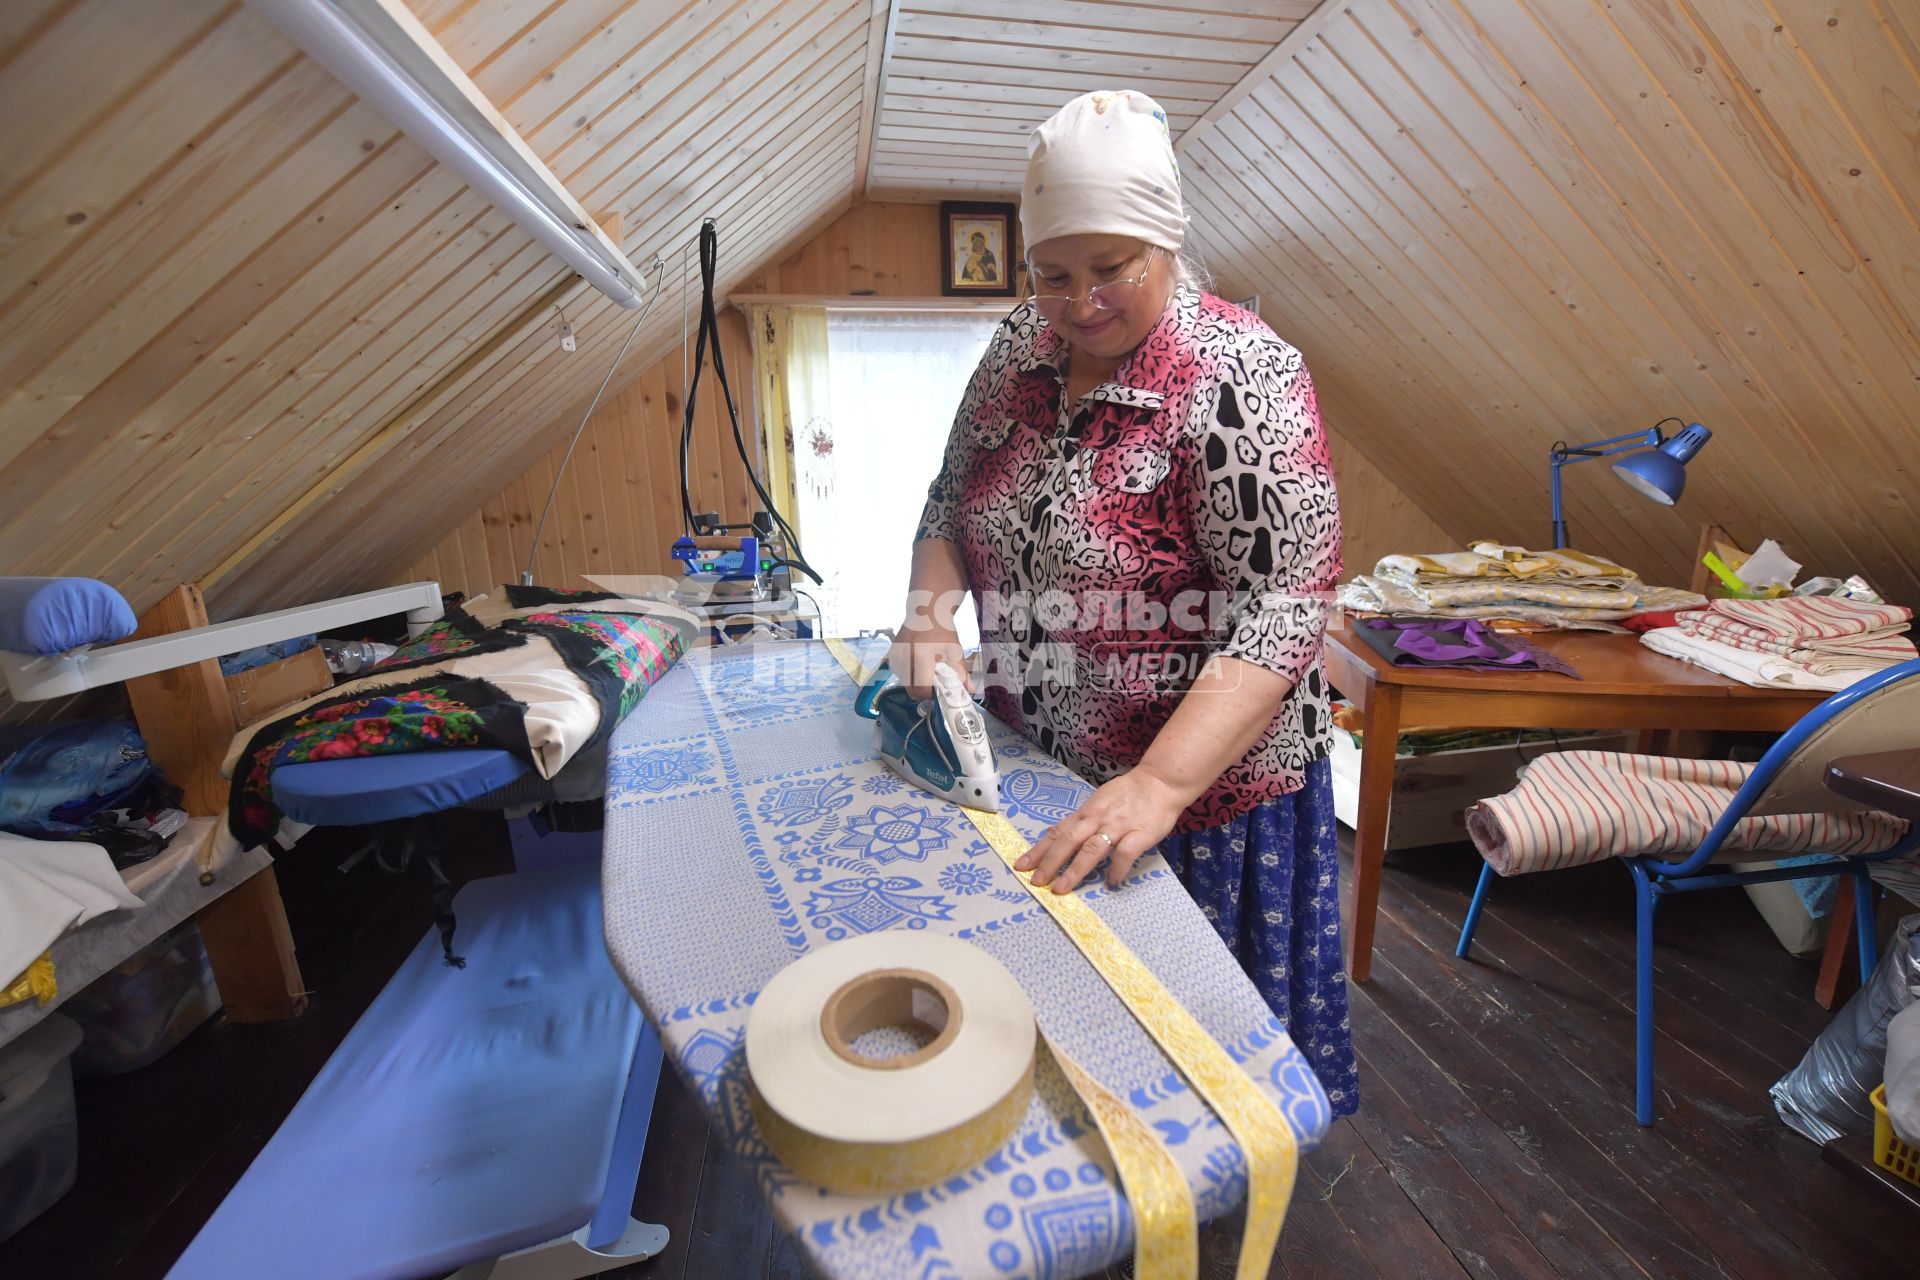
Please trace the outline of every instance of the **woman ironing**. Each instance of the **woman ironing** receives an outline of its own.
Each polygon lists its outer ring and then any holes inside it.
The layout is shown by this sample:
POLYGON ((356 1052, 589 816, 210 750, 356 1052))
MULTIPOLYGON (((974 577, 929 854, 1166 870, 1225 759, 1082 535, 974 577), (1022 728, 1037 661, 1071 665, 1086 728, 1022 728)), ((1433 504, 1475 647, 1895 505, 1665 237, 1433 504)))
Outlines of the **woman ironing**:
POLYGON ((1000 325, 964 396, 915 541, 909 609, 889 659, 916 692, 926 689, 935 659, 965 669, 953 617, 968 590, 981 611, 982 673, 988 710, 1100 786, 1079 810, 1052 828, 1018 864, 1057 893, 1068 893, 1104 862, 1108 885, 1120 885, 1141 856, 1158 847, 1306 1054, 1340 1115, 1358 1103, 1343 967, 1322 647, 1326 604, 1342 567, 1335 481, 1311 383, 1299 354, 1252 315, 1201 291, 1181 256, 1185 220, 1165 114, 1145 95, 1114 91, 1073 99, 1031 136, 1020 216, 1035 293, 1000 325))

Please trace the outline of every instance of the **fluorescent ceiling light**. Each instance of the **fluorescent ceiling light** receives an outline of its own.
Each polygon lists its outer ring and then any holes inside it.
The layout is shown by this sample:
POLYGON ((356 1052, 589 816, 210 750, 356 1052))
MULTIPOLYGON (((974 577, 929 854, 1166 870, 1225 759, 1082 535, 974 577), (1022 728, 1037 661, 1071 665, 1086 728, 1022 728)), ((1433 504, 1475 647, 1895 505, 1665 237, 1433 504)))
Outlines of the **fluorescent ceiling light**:
POLYGON ((624 308, 638 308, 644 297, 642 275, 400 0, 249 0, 301 48, 589 282, 624 308))

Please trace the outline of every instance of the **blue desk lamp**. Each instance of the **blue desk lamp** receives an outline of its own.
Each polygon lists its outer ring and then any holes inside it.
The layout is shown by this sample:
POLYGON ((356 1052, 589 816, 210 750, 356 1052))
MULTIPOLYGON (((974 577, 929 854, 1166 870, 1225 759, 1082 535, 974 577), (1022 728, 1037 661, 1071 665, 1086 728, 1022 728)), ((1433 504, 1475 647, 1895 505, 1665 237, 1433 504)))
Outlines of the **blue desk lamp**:
POLYGON ((1617 476, 1642 495, 1662 505, 1672 506, 1684 490, 1686 464, 1711 437, 1711 430, 1698 423, 1688 424, 1672 438, 1663 437, 1660 427, 1668 422, 1681 422, 1679 418, 1667 418, 1647 430, 1579 445, 1555 444, 1550 452, 1553 545, 1556 549, 1568 546, 1567 528, 1563 510, 1561 471, 1566 466, 1596 458, 1630 454, 1611 466, 1617 476))

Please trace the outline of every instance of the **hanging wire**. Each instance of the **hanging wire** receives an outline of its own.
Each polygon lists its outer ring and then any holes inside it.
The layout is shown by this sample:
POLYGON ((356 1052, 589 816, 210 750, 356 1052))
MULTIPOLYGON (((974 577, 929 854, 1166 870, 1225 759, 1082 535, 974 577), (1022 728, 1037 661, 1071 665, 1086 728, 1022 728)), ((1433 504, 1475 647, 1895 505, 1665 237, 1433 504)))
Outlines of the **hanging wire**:
POLYGON ((667 261, 657 253, 652 261, 656 271, 654 285, 648 292, 639 314, 616 355, 610 363, 603 379, 574 432, 560 466, 556 469, 554 481, 534 530, 527 563, 521 578, 523 586, 533 586, 540 538, 556 497, 559 484, 588 422, 600 401, 620 363, 650 312, 664 282, 667 261))
POLYGON ((691 440, 695 421, 695 406, 704 367, 710 354, 716 382, 721 394, 736 448, 748 478, 769 516, 785 539, 793 566, 818 582, 824 581, 806 560, 796 532, 783 515, 761 481, 745 443, 738 412, 725 367, 716 304, 716 279, 718 256, 717 223, 710 218, 701 225, 699 245, 702 291, 700 327, 693 354, 692 378, 683 407, 680 461, 681 501, 686 530, 690 535, 699 532, 691 501, 688 473, 691 440))
MULTIPOLYGON (((680 254, 682 313, 682 341, 680 349, 680 402, 683 412, 687 402, 688 380, 687 355, 690 335, 689 312, 690 273, 689 268, 689 256, 698 242, 698 233, 682 246, 680 254)), ((710 216, 703 220, 703 227, 715 220, 710 216)))
MULTIPOLYGON (((680 253, 682 311, 682 341, 680 351, 680 405, 683 418, 681 436, 681 454, 679 468, 680 492, 683 517, 683 533, 690 536, 698 532, 693 524, 688 468, 688 457, 690 449, 691 409, 689 400, 688 346, 692 331, 689 320, 691 279, 689 256, 702 243, 709 229, 717 227, 717 219, 710 215, 704 217, 694 235, 682 245, 680 253)), ((692 385, 697 389, 700 369, 696 366, 692 385)), ((703 314, 700 349, 704 351, 705 335, 703 314)))

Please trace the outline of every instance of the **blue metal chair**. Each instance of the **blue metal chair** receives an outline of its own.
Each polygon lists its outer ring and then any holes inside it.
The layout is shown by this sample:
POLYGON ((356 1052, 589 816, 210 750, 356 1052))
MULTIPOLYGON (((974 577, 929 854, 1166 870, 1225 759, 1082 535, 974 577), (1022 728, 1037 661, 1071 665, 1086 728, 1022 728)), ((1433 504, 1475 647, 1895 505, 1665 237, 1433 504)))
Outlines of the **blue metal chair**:
MULTIPOLYGON (((1868 864, 1905 855, 1920 847, 1920 827, 1913 828, 1893 847, 1881 853, 1843 858, 1831 863, 1735 872, 1717 864, 1722 844, 1740 819, 1759 815, 1858 811, 1865 808, 1828 790, 1823 781, 1826 762, 1842 755, 1920 748, 1920 658, 1878 672, 1833 695, 1807 714, 1767 751, 1697 849, 1682 860, 1644 854, 1622 857, 1634 881, 1636 905, 1636 1112, 1640 1125, 1653 1125, 1653 922, 1658 903, 1672 893, 1827 875, 1851 875, 1857 916, 1858 960, 1863 983, 1875 965, 1873 916, 1875 889, 1868 864)), ((1456 956, 1466 958, 1495 873, 1490 865, 1483 867, 1456 948, 1456 956)))

